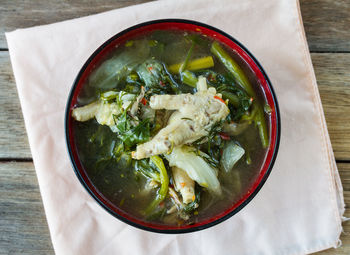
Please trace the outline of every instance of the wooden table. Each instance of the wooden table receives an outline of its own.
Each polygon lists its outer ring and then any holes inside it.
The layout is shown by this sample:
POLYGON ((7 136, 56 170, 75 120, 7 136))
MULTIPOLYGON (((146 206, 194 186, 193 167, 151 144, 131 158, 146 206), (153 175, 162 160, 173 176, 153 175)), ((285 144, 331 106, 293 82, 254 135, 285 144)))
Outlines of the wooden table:
MULTIPOLYGON (((4 32, 19 28, 52 23, 64 20, 101 12, 147 1, 143 0, 107 0, 102 2, 90 0, 67 1, 63 0, 39 0, 35 1, 21 0, 2 0, 0 4, 0 169, 0 254, 54 254, 48 229, 28 142, 11 66, 4 32)), ((301 0, 301 7, 306 33, 320 92, 327 123, 337 163, 344 188, 345 202, 350 204, 350 0, 301 0)), ((336 250, 331 249, 317 254, 350 254, 350 235, 342 234, 341 239, 344 245, 336 250)), ((345 232, 350 232, 350 222, 343 223, 345 232)), ((345 216, 350 217, 350 212, 346 212, 345 216)))

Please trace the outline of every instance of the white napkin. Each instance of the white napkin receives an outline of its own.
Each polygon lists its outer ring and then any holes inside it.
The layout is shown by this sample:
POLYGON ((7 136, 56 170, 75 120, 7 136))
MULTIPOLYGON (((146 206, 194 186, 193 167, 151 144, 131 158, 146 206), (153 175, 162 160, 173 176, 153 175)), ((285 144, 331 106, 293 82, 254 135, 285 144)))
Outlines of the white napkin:
POLYGON ((34 162, 54 249, 57 254, 212 254, 304 254, 338 246, 344 205, 342 190, 328 134, 314 74, 303 29, 298 2, 293 0, 248 0, 172 1, 166 0, 139 5, 54 24, 19 30, 6 34, 15 77, 34 162), (269 76, 275 89, 280 106, 282 122, 282 134, 279 153, 270 177, 256 197, 238 214, 215 227, 194 233, 175 235, 149 233, 124 224, 106 212, 85 191, 72 170, 65 145, 64 126, 64 110, 70 88, 80 68, 96 48, 113 35, 134 24, 158 18, 186 18, 210 24, 230 34, 244 44, 259 60, 269 76))

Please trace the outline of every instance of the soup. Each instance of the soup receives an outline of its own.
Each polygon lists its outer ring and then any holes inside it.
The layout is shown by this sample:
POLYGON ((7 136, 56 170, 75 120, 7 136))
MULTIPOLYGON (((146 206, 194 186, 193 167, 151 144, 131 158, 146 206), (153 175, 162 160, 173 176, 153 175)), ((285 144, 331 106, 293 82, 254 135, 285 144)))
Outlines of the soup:
POLYGON ((183 32, 176 30, 159 30, 137 36, 119 45, 94 68, 79 94, 76 105, 72 112, 75 143, 79 158, 91 182, 104 197, 132 217, 148 222, 177 226, 192 224, 206 220, 229 208, 242 198, 256 178, 264 160, 269 141, 270 108, 266 101, 252 72, 244 61, 236 54, 218 42, 194 32, 183 32))

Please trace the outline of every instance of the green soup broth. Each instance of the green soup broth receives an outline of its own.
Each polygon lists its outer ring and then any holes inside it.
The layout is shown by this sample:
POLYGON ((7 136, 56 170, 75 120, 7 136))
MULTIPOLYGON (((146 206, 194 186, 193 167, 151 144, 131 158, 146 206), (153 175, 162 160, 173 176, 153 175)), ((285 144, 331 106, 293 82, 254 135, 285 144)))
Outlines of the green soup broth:
MULTIPOLYGON (((165 212, 171 207, 171 200, 168 195, 159 208, 150 215, 145 215, 144 211, 150 203, 154 200, 159 188, 145 188, 150 179, 135 170, 135 160, 125 155, 118 158, 115 154, 116 149, 120 142, 118 133, 113 132, 108 126, 100 124, 94 119, 84 122, 74 121, 73 126, 76 146, 80 160, 91 181, 99 192, 109 201, 133 217, 151 222, 175 226, 194 223, 206 220, 231 207, 247 192, 258 175, 266 155, 266 149, 262 146, 257 127, 253 121, 240 135, 232 135, 228 138, 244 148, 245 153, 229 172, 224 171, 218 167, 218 177, 222 190, 222 195, 218 197, 213 195, 204 188, 196 184, 196 190, 200 189, 200 198, 199 207, 190 212, 187 218, 179 217, 179 213, 169 213, 165 212), (167 209, 162 210, 161 206, 167 209)), ((168 68, 175 64, 183 63, 188 55, 191 47, 193 48, 188 61, 205 57, 212 56, 214 63, 213 67, 191 71, 195 76, 206 75, 210 86, 210 76, 207 71, 223 75, 228 75, 226 68, 210 51, 213 40, 198 33, 168 30, 166 31, 155 31, 131 39, 125 43, 119 45, 94 68, 78 97, 78 106, 82 106, 97 100, 102 92, 111 90, 118 91, 128 88, 144 86, 134 71, 137 66, 150 59, 157 61, 168 68)), ((221 45, 234 61, 239 64, 254 89, 256 94, 254 99, 261 107, 266 104, 266 100, 252 71, 240 56, 225 46, 221 45)), ((183 83, 179 73, 170 73, 171 77, 177 86, 177 91, 169 90, 159 92, 165 94, 195 93, 196 89, 183 83)), ((171 171, 167 161, 163 158, 170 180, 170 188, 173 182, 171 171)), ((269 114, 265 113, 264 116, 268 129, 270 124, 269 114)), ((222 152, 220 146, 213 147, 217 156, 222 152)), ((218 135, 214 139, 220 139, 219 143, 229 142, 218 135)), ((231 79, 233 84, 240 88, 235 80, 231 79)), ((241 119, 229 120, 240 123, 241 119)), ((140 88, 135 89, 136 95, 140 88)))

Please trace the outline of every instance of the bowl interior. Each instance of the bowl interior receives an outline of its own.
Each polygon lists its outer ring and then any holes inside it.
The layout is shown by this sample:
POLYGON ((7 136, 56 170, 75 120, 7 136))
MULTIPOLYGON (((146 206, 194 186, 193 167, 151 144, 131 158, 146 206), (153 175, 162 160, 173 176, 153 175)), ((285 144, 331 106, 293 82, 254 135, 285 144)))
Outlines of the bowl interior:
POLYGON ((195 231, 212 226, 228 218, 236 213, 240 210, 252 199, 262 186, 271 171, 277 152, 278 148, 280 128, 278 107, 276 98, 269 80, 259 63, 247 49, 237 41, 223 32, 207 25, 191 21, 179 20, 159 20, 141 24, 130 28, 114 36, 106 42, 94 52, 81 69, 74 83, 68 100, 66 114, 66 136, 69 154, 75 171, 80 181, 87 190, 95 199, 98 203, 114 216, 127 223, 136 227, 156 232, 173 233, 179 233, 195 231), (120 45, 133 38, 157 30, 178 30, 183 31, 196 32, 219 41, 237 53, 244 61, 254 75, 266 101, 270 105, 271 109, 269 128, 270 143, 267 149, 266 155, 258 175, 251 186, 239 200, 226 210, 204 221, 190 225, 176 226, 171 226, 147 222, 137 218, 122 210, 117 206, 108 200, 94 185, 88 175, 84 166, 79 158, 75 138, 74 130, 72 127, 73 120, 71 116, 72 110, 77 104, 78 97, 89 75, 108 55, 116 46, 120 45))

